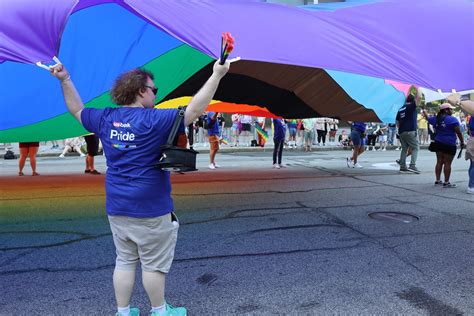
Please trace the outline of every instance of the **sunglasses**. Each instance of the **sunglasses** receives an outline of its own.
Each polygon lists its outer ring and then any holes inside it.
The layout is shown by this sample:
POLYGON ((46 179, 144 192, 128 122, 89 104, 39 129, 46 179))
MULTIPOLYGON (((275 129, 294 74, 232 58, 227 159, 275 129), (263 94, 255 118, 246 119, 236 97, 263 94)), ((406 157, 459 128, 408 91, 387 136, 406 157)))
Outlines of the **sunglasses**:
POLYGON ((158 89, 159 88, 148 86, 147 85, 144 87, 149 88, 150 88, 155 96, 157 95, 158 89))

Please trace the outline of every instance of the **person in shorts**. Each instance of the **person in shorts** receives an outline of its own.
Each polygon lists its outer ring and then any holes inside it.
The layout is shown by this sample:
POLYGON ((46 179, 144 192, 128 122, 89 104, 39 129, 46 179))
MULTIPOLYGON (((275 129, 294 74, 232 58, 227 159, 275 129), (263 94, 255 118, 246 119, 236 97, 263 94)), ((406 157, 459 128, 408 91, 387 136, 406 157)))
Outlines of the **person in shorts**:
POLYGON ((91 134, 84 136, 84 138, 86 143, 87 151, 87 155, 85 158, 86 166, 85 173, 88 174, 96 175, 100 175, 101 173, 96 170, 94 164, 94 157, 98 155, 99 147, 99 138, 94 135, 96 134, 91 134))
POLYGON ((437 160, 435 168, 435 177, 436 175, 435 185, 441 185, 445 188, 452 188, 457 186, 454 184, 450 183, 451 165, 456 153, 456 134, 459 139, 462 149, 464 146, 464 139, 460 129, 460 124, 457 118, 452 116, 452 111, 453 107, 448 103, 444 103, 440 105, 440 109, 437 115, 428 117, 426 113, 422 110, 422 115, 426 118, 429 124, 433 125, 436 132, 435 140, 429 145, 429 150, 436 153, 437 160), (441 180, 441 173, 444 172, 444 184, 441 180))
POLYGON ((242 140, 241 144, 248 146, 250 145, 251 123, 252 125, 252 116, 248 115, 243 115, 240 117, 241 129, 240 135, 242 136, 242 140))
MULTIPOLYGON (((106 190, 106 211, 109 220, 117 255, 113 278, 113 282, 117 304, 117 316, 140 315, 138 308, 130 308, 131 295, 134 287, 137 264, 141 264, 142 282, 152 306, 151 315, 186 315, 186 309, 182 307, 175 308, 165 302, 164 296, 166 276, 173 260, 179 224, 175 214, 171 191, 170 172, 155 167, 161 155, 160 147, 166 143, 179 110, 175 109, 154 109, 158 89, 153 81, 154 77, 151 72, 139 68, 128 71, 117 78, 111 92, 112 101, 120 106, 115 108, 109 107, 101 109, 85 108, 66 68, 60 63, 51 68, 51 73, 59 80, 68 110, 86 129, 100 138, 107 158, 107 168, 105 182, 106 190)), ((213 67, 213 73, 187 106, 180 129, 184 134, 184 128, 200 116, 211 101, 223 76, 227 73, 230 63, 226 62, 221 66, 218 60, 213 67)))
POLYGON ((208 135, 210 147, 210 160, 209 169, 213 170, 219 167, 221 167, 215 163, 215 158, 217 153, 219 149, 219 145, 221 130, 219 122, 217 118, 218 116, 218 112, 208 112, 207 117, 208 135))
POLYGON ((306 118, 308 119, 303 119, 302 121, 304 128, 304 151, 312 152, 312 145, 314 138, 314 133, 315 119, 313 118, 306 118))
POLYGON ((19 165, 19 171, 18 175, 20 176, 24 176, 23 170, 27 157, 29 157, 31 169, 32 169, 32 176, 37 176, 40 174, 36 172, 36 157, 39 147, 39 142, 20 142, 19 145, 20 152, 19 165))
POLYGON ((366 123, 362 122, 351 122, 351 132, 350 136, 353 146, 352 156, 347 158, 347 168, 363 168, 363 166, 358 163, 358 158, 364 151, 365 142, 364 144, 366 127, 366 123))

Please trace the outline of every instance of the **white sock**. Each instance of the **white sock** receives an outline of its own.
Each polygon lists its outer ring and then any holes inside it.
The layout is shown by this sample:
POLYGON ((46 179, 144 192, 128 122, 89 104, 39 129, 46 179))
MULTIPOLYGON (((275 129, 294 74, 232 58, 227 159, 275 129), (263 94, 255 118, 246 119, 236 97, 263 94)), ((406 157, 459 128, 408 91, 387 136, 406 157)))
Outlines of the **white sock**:
POLYGON ((164 304, 158 307, 152 307, 151 312, 152 313, 158 313, 158 315, 164 315, 164 314, 166 311, 166 301, 164 304))
POLYGON ((128 307, 118 307, 118 314, 122 316, 129 316, 130 312, 130 305, 126 306, 128 307))

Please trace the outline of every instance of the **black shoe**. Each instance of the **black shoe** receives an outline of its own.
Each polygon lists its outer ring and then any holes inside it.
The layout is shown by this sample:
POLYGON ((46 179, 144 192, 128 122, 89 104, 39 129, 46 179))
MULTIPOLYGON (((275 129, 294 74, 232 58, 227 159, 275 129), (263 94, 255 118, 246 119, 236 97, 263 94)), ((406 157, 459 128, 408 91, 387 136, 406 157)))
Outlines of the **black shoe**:
POLYGON ((456 184, 451 184, 450 182, 446 182, 443 184, 443 188, 455 188, 456 186, 456 184))
POLYGON ((420 174, 421 173, 419 169, 418 169, 414 166, 410 166, 409 168, 408 166, 408 171, 412 172, 416 174, 420 174))

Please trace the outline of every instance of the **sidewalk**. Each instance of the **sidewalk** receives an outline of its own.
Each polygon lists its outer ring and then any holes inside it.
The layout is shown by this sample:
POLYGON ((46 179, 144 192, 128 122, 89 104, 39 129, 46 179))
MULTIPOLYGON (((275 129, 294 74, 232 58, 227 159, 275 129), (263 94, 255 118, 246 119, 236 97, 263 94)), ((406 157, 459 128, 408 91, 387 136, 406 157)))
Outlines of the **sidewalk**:
MULTIPOLYGON (((264 147, 241 146, 234 147, 230 145, 221 144, 219 151, 221 153, 244 152, 273 152, 273 141, 268 141, 264 147)), ((52 149, 50 144, 46 145, 40 143, 40 147, 38 151, 37 157, 57 157, 61 154, 63 149, 62 147, 58 148, 52 149)), ((317 151, 348 150, 351 148, 332 144, 326 144, 326 146, 313 145, 312 150, 317 151)), ((202 143, 198 143, 193 145, 193 149, 201 153, 209 153, 209 143, 200 144, 202 143)), ((19 156, 19 150, 18 143, 13 143, 7 147, 14 152, 17 157, 19 156)), ((304 151, 300 145, 298 148, 291 148, 285 147, 285 150, 290 151, 304 151)), ((65 157, 72 156, 77 156, 79 155, 75 152, 71 153, 67 153, 65 157)), ((3 158, 6 149, 2 148, 0 154, 0 158, 4 159, 3 158)))
MULTIPOLYGON (((248 152, 273 152, 273 141, 268 141, 264 147, 239 146, 235 147, 228 145, 221 144, 219 151, 221 153, 248 152)), ((50 144, 46 145, 40 143, 40 147, 38 152, 37 157, 58 157, 62 153, 63 147, 52 149, 50 144)), ((347 150, 351 150, 351 147, 344 147, 340 145, 332 144, 326 144, 326 146, 312 145, 312 152, 324 151, 347 150)), ((202 144, 198 143, 193 146, 193 149, 201 153, 209 153, 209 144, 207 143, 202 144)), ((17 143, 13 143, 7 147, 11 149, 18 158, 19 155, 19 149, 17 143)), ((303 152, 303 148, 299 146, 296 148, 291 148, 285 147, 284 150, 291 152, 303 152)), ((77 152, 67 153, 65 157, 72 156, 78 156, 77 152)), ((1 148, 0 158, 3 159, 5 149, 1 148)), ((397 146, 388 146, 386 150, 394 150, 397 146)), ((428 145, 420 145, 420 149, 424 149, 428 147, 428 145)))

